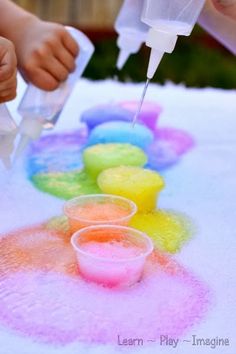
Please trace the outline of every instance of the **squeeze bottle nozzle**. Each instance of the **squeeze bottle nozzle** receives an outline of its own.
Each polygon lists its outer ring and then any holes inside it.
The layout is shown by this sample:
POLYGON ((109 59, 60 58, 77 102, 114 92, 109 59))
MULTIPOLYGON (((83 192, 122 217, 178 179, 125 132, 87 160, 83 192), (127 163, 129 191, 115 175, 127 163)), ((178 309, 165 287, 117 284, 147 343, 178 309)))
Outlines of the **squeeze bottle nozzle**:
POLYGON ((10 157, 13 151, 14 147, 14 141, 17 134, 17 126, 14 121, 9 112, 6 105, 4 104, 0 104, 0 158, 2 162, 7 169, 10 169, 11 165, 11 161, 10 157))
POLYGON ((125 34, 127 35, 121 35, 118 37, 117 44, 119 48, 119 52, 116 65, 119 70, 121 70, 125 64, 128 59, 130 55, 136 53, 140 49, 142 42, 140 44, 140 38, 137 38, 132 35, 131 35, 125 34))
POLYGON ((146 45, 151 48, 150 58, 147 73, 147 78, 152 79, 159 64, 165 52, 166 53, 170 53, 174 50, 178 35, 189 36, 194 26, 203 7, 205 0, 144 0, 143 5, 143 10, 141 20, 146 24, 151 27, 148 33, 146 41, 146 45))
POLYGON ((150 28, 147 38, 146 43, 147 46, 151 48, 150 56, 147 73, 147 77, 148 79, 152 79, 161 61, 164 54, 165 53, 172 53, 175 47, 176 42, 178 37, 175 34, 162 31, 163 30, 155 30, 154 28, 150 28))
POLYGON ((138 52, 141 46, 145 41, 146 37, 149 27, 141 21, 141 16, 143 5, 143 0, 124 0, 123 4, 115 22, 115 29, 118 34, 117 45, 119 49, 119 53, 116 65, 118 69, 122 69, 122 68, 128 59, 130 55, 138 52))
POLYGON ((19 156, 30 141, 39 138, 43 129, 49 129, 54 127, 59 117, 64 105, 73 89, 76 82, 82 75, 94 51, 94 46, 87 36, 83 33, 72 27, 65 27, 67 29, 79 45, 79 53, 75 61, 76 67, 75 71, 69 75, 67 81, 59 86, 59 88, 51 92, 44 91, 30 84, 27 88, 18 108, 18 111, 22 117, 22 120, 19 128, 21 136, 18 146, 15 153, 15 159, 19 156))

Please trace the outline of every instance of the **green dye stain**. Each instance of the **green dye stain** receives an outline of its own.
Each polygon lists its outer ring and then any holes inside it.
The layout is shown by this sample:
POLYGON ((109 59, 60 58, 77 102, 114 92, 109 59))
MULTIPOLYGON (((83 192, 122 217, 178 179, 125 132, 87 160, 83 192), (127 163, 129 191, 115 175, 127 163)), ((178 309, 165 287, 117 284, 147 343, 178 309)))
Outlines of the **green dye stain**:
POLYGON ((44 192, 57 197, 63 199, 67 200, 80 195, 101 193, 101 191, 94 180, 83 170, 68 172, 49 173, 45 173, 35 175, 31 178, 33 183, 36 188, 44 192))

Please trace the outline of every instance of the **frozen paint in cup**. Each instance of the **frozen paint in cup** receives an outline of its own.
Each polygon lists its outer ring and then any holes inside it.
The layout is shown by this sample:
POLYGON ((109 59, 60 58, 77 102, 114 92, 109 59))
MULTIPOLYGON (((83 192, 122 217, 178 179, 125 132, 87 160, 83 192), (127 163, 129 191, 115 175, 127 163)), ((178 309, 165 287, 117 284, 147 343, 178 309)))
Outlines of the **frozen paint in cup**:
POLYGON ((104 123, 112 121, 121 121, 132 122, 132 116, 133 118, 132 112, 118 105, 114 104, 105 104, 101 105, 98 105, 91 108, 85 111, 81 114, 81 122, 86 124, 89 133, 97 126, 104 123))
POLYGON ((113 225, 101 225, 97 226, 90 226, 82 229, 73 234, 71 239, 71 243, 76 253, 79 271, 82 276, 86 279, 109 287, 127 287, 132 285, 139 281, 142 277, 146 258, 150 255, 153 250, 153 245, 151 239, 145 234, 135 229, 129 227, 113 225))
POLYGON ((138 147, 143 150, 145 150, 153 143, 154 139, 154 135, 152 131, 148 127, 143 124, 137 123, 134 127, 131 122, 117 121, 110 121, 112 122, 107 122, 99 125, 94 128, 88 137, 87 146, 92 146, 98 144, 110 144, 114 143, 121 144, 131 144, 138 147))
MULTIPOLYGON (((110 104, 97 105, 83 112, 81 116, 81 122, 86 124, 89 133, 95 128, 99 125, 109 122, 116 121, 126 122, 131 123, 134 115, 136 112, 139 104, 139 100, 129 100, 110 104)), ((159 104, 154 101, 144 101, 138 120, 142 124, 146 125, 147 127, 153 131, 155 131, 158 120, 163 109, 159 104)))
POLYGON ((121 166, 119 167, 111 168, 104 171, 99 174, 97 181, 98 184, 103 193, 107 193, 121 196, 129 199, 133 201, 137 205, 139 212, 150 212, 156 209, 157 201, 159 193, 163 189, 164 185, 164 181, 160 175, 156 172, 149 169, 146 169, 139 167, 121 166))
POLYGON ((125 198, 118 196, 114 195, 100 194, 94 194, 92 195, 85 195, 74 198, 66 202, 64 206, 64 213, 67 217, 71 233, 73 233, 82 228, 93 225, 106 224, 118 225, 122 225, 127 226, 132 216, 136 213, 137 209, 135 203, 125 198))

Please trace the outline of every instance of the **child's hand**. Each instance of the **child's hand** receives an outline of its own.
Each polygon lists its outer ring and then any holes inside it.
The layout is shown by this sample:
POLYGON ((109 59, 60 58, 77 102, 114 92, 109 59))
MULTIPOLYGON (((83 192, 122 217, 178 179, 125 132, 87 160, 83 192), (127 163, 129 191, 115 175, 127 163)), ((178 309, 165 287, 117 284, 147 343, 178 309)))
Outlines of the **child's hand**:
POLYGON ((16 79, 17 67, 17 61, 14 46, 10 41, 0 36, 0 103, 2 103, 14 99, 16 95, 16 87, 17 83, 16 79))
POLYGON ((65 28, 61 25, 42 21, 35 17, 32 17, 30 21, 23 24, 19 36, 16 35, 14 39, 18 61, 19 69, 26 80, 31 82, 35 85, 44 90, 53 90, 57 88, 61 82, 65 81, 70 73, 75 69, 75 59, 78 54, 79 49, 77 44, 65 28))
POLYGON ((216 9, 223 13, 223 14, 228 16, 236 20, 236 0, 212 0, 213 5, 217 8, 216 9))

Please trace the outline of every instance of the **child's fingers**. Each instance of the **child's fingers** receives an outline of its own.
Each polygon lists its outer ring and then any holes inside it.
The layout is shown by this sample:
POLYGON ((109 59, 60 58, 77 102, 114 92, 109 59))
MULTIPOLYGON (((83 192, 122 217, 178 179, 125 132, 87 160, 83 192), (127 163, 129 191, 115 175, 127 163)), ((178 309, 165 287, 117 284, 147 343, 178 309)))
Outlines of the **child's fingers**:
POLYGON ((16 71, 17 61, 13 44, 11 42, 7 41, 8 43, 8 48, 5 48, 5 50, 0 52, 0 81, 4 81, 9 79, 16 71))
POLYGON ((14 87, 1 91, 0 92, 0 97, 3 99, 10 96, 13 98, 17 97, 16 96, 16 87, 14 87))
POLYGON ((15 99, 16 95, 17 94, 9 94, 11 95, 1 98, 0 96, 0 103, 5 103, 10 101, 14 99, 15 99))
POLYGON ((62 43, 67 50, 71 53, 74 58, 78 55, 79 51, 79 48, 77 43, 74 39, 69 33, 67 30, 64 30, 62 33, 61 37, 62 43))
POLYGON ((68 76, 69 72, 67 68, 58 60, 57 61, 56 57, 51 57, 50 59, 51 60, 45 61, 43 69, 44 69, 52 75, 56 80, 56 81, 60 81, 62 82, 66 80, 68 76))
POLYGON ((6 102, 12 100, 16 97, 16 87, 12 87, 12 88, 7 89, 3 91, 0 91, 0 103, 6 102))
POLYGON ((40 68, 38 68, 34 71, 25 73, 24 71, 23 74, 23 75, 26 80, 32 82, 32 84, 33 84, 41 89, 48 91, 50 91, 54 90, 59 86, 60 82, 49 72, 44 69, 40 68))
POLYGON ((64 48, 66 47, 58 47, 55 51, 55 55, 58 60, 67 68, 68 72, 73 72, 75 69, 75 58, 69 51, 64 48))
POLYGON ((15 69, 12 74, 8 79, 3 81, 1 79, 0 84, 0 92, 6 90, 8 90, 10 88, 16 88, 17 83, 16 74, 16 69, 15 69))

